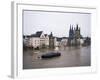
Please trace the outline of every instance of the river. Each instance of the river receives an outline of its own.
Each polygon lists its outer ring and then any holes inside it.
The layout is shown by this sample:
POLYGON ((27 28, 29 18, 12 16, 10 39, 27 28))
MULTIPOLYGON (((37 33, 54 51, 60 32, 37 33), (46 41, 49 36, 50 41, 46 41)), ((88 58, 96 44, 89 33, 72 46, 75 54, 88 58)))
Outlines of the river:
POLYGON ((59 50, 57 51, 61 52, 61 56, 59 57, 52 58, 48 59, 42 59, 40 58, 42 54, 45 54, 49 52, 53 52, 56 50, 52 50, 46 49, 37 51, 31 50, 27 50, 23 51, 23 69, 33 69, 46 68, 50 68, 65 67, 75 67, 86 66, 90 66, 91 64, 91 47, 89 46, 85 47, 70 47, 62 48, 64 47, 59 48, 59 50))

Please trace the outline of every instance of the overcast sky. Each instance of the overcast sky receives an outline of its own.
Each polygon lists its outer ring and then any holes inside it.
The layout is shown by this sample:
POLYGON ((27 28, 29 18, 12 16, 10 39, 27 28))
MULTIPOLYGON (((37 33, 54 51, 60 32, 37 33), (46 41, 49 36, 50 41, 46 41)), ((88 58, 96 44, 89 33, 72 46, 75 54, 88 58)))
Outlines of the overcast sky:
POLYGON ((74 28, 76 25, 77 24, 78 24, 81 30, 81 35, 84 37, 92 35, 90 34, 91 32, 91 14, 85 13, 69 13, 65 12, 67 13, 63 12, 54 12, 38 11, 24 11, 23 18, 23 34, 26 35, 34 34, 37 31, 42 31, 46 34, 50 34, 52 32, 54 36, 61 37, 68 37, 69 32, 70 24, 72 24, 74 28))

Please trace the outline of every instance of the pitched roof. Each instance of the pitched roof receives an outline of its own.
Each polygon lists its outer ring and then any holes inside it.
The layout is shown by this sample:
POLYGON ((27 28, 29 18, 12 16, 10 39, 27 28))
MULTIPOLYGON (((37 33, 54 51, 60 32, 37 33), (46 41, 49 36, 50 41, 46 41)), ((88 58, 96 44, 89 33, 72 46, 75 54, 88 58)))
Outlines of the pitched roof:
POLYGON ((23 35, 23 38, 30 38, 32 36, 30 35, 23 35))
POLYGON ((36 34, 31 34, 30 37, 40 37, 43 31, 37 31, 36 34))
POLYGON ((40 37, 43 31, 37 31, 36 34, 37 37, 40 37))
POLYGON ((34 34, 32 34, 31 37, 40 37, 38 35, 34 34))
POLYGON ((68 39, 68 37, 62 37, 62 39, 68 39))
POLYGON ((48 34, 44 34, 46 38, 47 35, 48 34))
POLYGON ((48 34, 44 34, 45 37, 49 37, 49 35, 48 34))
POLYGON ((61 38, 57 38, 57 41, 61 41, 63 39, 61 38))

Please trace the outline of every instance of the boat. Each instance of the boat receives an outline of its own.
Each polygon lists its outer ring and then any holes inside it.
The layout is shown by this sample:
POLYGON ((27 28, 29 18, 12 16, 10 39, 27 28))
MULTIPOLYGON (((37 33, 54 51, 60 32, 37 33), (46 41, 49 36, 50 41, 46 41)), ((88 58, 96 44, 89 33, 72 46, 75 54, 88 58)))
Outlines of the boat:
POLYGON ((43 59, 48 58, 58 57, 62 55, 61 54, 60 52, 49 52, 51 53, 44 54, 40 57, 43 59))

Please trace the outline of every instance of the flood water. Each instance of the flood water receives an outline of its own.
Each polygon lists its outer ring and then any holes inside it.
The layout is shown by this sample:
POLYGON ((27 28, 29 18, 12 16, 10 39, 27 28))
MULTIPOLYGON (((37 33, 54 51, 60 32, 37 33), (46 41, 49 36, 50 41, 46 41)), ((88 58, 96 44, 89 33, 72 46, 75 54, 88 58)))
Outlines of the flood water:
POLYGON ((58 52, 61 52, 61 56, 47 59, 42 59, 40 58, 42 54, 45 54, 49 52, 53 52, 56 50, 47 50, 49 49, 42 50, 38 51, 40 50, 35 51, 33 50, 27 50, 23 51, 23 69, 31 69, 46 68, 50 68, 65 67, 73 67, 86 66, 90 66, 91 64, 91 47, 89 46, 85 47, 70 47, 62 48, 64 47, 59 48, 58 52))

